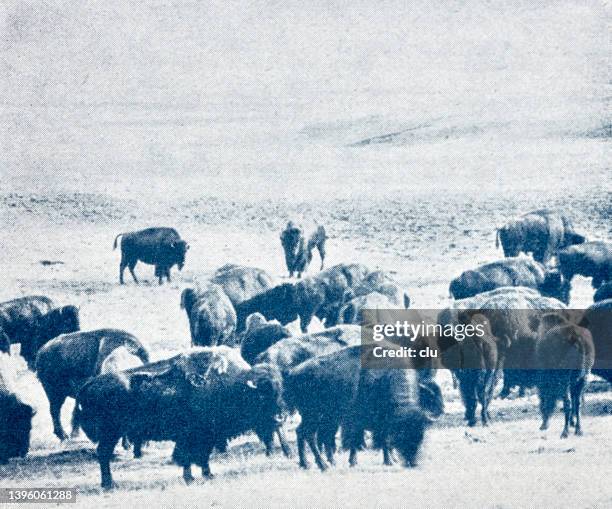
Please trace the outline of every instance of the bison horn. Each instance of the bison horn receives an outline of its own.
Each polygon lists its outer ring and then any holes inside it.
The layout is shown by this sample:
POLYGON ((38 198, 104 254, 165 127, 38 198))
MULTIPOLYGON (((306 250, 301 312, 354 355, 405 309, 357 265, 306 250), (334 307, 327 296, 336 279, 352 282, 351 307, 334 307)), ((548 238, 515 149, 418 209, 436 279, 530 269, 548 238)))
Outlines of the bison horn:
POLYGON ((253 389, 257 389, 257 385, 251 380, 248 380, 246 383, 248 387, 252 388, 253 389))

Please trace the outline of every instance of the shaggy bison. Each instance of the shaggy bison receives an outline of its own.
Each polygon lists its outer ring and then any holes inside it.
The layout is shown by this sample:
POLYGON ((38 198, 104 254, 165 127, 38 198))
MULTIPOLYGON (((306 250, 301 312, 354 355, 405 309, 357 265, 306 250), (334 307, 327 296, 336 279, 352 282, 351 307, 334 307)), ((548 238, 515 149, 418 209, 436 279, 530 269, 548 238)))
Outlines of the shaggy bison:
POLYGON ((211 283, 218 284, 225 292, 234 307, 235 306, 273 287, 274 283, 272 277, 266 272, 259 268, 228 264, 217 269, 210 280, 211 283))
POLYGON ((439 323, 449 323, 457 318, 459 310, 467 310, 484 315, 488 319, 493 336, 498 339, 498 357, 503 361, 504 375, 504 385, 500 395, 503 398, 507 397, 514 386, 519 386, 521 396, 527 387, 533 387, 536 382, 535 346, 538 336, 538 329, 543 310, 564 310, 566 305, 555 299, 542 296, 533 289, 521 287, 504 287, 454 302, 454 309, 441 311, 439 323))
POLYGON ((542 417, 541 430, 547 430, 550 417, 554 411, 558 400, 562 398, 565 422, 561 438, 566 438, 569 433, 570 422, 575 418, 575 430, 576 436, 582 434, 580 410, 580 406, 587 379, 594 362, 595 351, 590 331, 569 322, 559 323, 557 314, 553 322, 553 326, 547 330, 541 330, 542 335, 538 340, 536 347, 536 357, 540 370, 537 386, 540 397, 540 409, 542 417))
MULTIPOLYGON (((47 343, 38 353, 36 361, 37 375, 48 397, 55 435, 61 440, 68 438, 62 427, 60 418, 62 405, 67 397, 75 398, 79 389, 89 378, 99 374, 105 359, 117 348, 124 347, 143 362, 149 362, 149 352, 136 337, 124 331, 115 329, 102 329, 93 331, 75 333, 62 335, 47 343)), ((73 418, 73 435, 78 431, 78 422, 73 418)))
POLYGON ((258 355, 266 350, 275 343, 291 336, 290 330, 286 328, 276 321, 268 321, 259 313, 254 313, 248 317, 245 331, 240 341, 241 355, 249 364, 254 364, 258 355))
MULTIPOLYGON (((29 449, 31 428, 32 428, 31 422, 34 414, 32 407, 22 402, 17 395, 12 392, 10 388, 10 382, 6 379, 9 375, 4 368, 5 359, 0 359, 0 464, 6 464, 11 457, 25 457, 29 449)), ((0 357, 4 357, 1 353, 0 357)))
POLYGON ((5 302, 0 304, 0 351, 9 352, 10 343, 21 343, 20 352, 32 370, 33 369, 37 352, 41 346, 51 339, 63 333, 75 332, 79 330, 79 310, 74 306, 66 306, 55 309, 52 300, 43 296, 28 296, 5 302))
POLYGON ((321 261, 320 270, 324 268, 326 233, 324 226, 317 226, 312 233, 304 233, 303 229, 297 226, 290 220, 285 229, 280 236, 281 242, 284 252, 286 264, 289 273, 289 277, 293 277, 296 272, 299 279, 304 271, 306 271, 312 259, 314 249, 318 249, 321 261))
POLYGON ((598 289, 605 281, 612 281, 612 243, 600 241, 592 241, 564 249, 559 254, 559 263, 560 271, 569 283, 575 275, 579 275, 592 278, 592 287, 598 289))
POLYGON ((538 262, 528 258, 509 258, 486 264, 479 267, 474 270, 469 270, 464 272, 450 283, 449 292, 456 299, 463 299, 501 287, 519 286, 532 288, 540 292, 543 296, 552 297, 568 304, 570 287, 569 281, 565 281, 558 271, 548 269, 538 262))
POLYGON ((297 429, 299 460, 301 468, 308 468, 304 445, 308 444, 320 469, 325 471, 327 464, 321 455, 317 441, 317 435, 336 429, 339 424, 343 427, 344 444, 350 451, 349 463, 353 467, 357 462, 357 450, 362 447, 364 430, 371 430, 382 448, 386 464, 390 461, 390 451, 393 446, 398 450, 406 466, 415 466, 418 454, 427 425, 430 420, 419 404, 418 372, 413 369, 361 369, 362 346, 355 346, 306 361, 290 371, 285 378, 285 396, 288 407, 297 409, 301 416, 301 422, 297 429))
POLYGON ((189 322, 192 342, 192 346, 212 346, 233 343, 235 338, 234 334, 236 330, 236 313, 229 298, 220 285, 210 284, 203 288, 193 289, 189 288, 182 291, 180 308, 185 309, 189 322))
POLYGON ((282 325, 286 325, 296 320, 299 316, 297 307, 295 301, 295 285, 288 283, 284 283, 261 293, 252 298, 241 303, 236 306, 237 326, 237 332, 241 332, 245 329, 248 316, 254 313, 259 313, 264 316, 267 320, 278 320, 282 325))
POLYGON ((474 325, 482 325, 486 333, 481 336, 469 336, 460 341, 450 337, 445 343, 441 342, 440 346, 442 350, 442 363, 451 370, 458 382, 461 395, 465 408, 465 418, 470 426, 476 426, 476 413, 477 403, 481 404, 481 420, 483 426, 487 426, 490 420, 489 407, 500 372, 497 338, 492 335, 488 319, 482 314, 477 314, 470 317, 465 315, 468 322, 474 325))
POLYGON ((192 481, 191 465, 195 463, 201 467, 203 476, 212 477, 208 460, 214 448, 225 444, 228 440, 254 429, 260 437, 271 438, 280 421, 283 410, 281 376, 274 367, 262 365, 251 368, 234 349, 223 347, 198 348, 168 360, 117 373, 101 375, 87 382, 78 394, 77 403, 78 419, 88 437, 96 444, 101 473, 102 488, 111 488, 113 484, 110 468, 110 462, 116 443, 125 435, 136 445, 148 440, 169 440, 176 443, 172 459, 183 468, 183 478, 188 483, 192 481))
POLYGON ((134 269, 138 261, 155 266, 155 274, 161 286, 164 277, 170 282, 170 270, 176 264, 181 271, 184 265, 186 253, 190 246, 179 236, 175 229, 163 227, 154 227, 134 232, 118 234, 114 240, 113 249, 117 248, 118 238, 122 236, 121 247, 121 257, 119 275, 119 282, 124 285, 124 271, 127 266, 136 284, 138 281, 134 269))
POLYGON ((585 243, 585 237, 575 232, 570 220, 564 215, 557 211, 544 209, 528 213, 508 223, 497 230, 496 247, 501 243, 505 257, 515 257, 522 253, 532 253, 534 260, 545 264, 562 249, 577 244, 585 243))

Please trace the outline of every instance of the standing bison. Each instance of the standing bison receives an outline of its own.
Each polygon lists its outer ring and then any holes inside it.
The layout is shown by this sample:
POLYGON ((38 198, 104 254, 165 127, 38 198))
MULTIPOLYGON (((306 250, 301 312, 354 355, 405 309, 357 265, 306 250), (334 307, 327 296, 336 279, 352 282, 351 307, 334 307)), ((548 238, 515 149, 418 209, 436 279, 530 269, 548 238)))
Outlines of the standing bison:
POLYGON ((245 330, 240 342, 241 356, 250 364, 254 364, 258 355, 266 350, 274 344, 292 335, 288 329, 276 321, 268 321, 259 313, 254 313, 248 317, 245 330))
POLYGON ((53 338, 61 334, 79 331, 80 326, 78 309, 74 306, 66 306, 55 309, 52 300, 43 296, 28 296, 1 303, 0 308, 0 352, 9 352, 10 344, 20 343, 20 352, 26 361, 30 369, 34 369, 36 355, 40 347, 53 338))
POLYGON ((560 270, 564 277, 570 282, 575 275, 579 275, 592 278, 592 287, 598 289, 605 281, 612 281, 612 243, 600 241, 588 242, 565 249, 559 253, 559 264, 560 270))
POLYGON ((13 393, 10 387, 10 382, 7 378, 10 376, 7 369, 5 369, 5 359, 0 359, 0 464, 6 464, 11 457, 25 457, 29 449, 31 428, 32 428, 31 422, 34 414, 32 407, 22 402, 17 395, 13 393))
POLYGON ((458 381, 461 395, 465 408, 465 418, 470 426, 476 426, 476 413, 477 403, 481 404, 481 420, 483 426, 487 426, 490 420, 489 406, 493 397, 493 393, 500 376, 498 339, 492 335, 488 320, 483 314, 476 314, 466 319, 474 325, 481 325, 485 333, 480 336, 469 336, 460 341, 448 337, 447 344, 442 343, 442 363, 451 370, 458 381))
POLYGON ((420 404, 417 370, 411 369, 361 369, 362 346, 354 346, 304 362, 289 372, 285 378, 285 396, 288 407, 297 409, 301 417, 301 423, 297 430, 299 463, 302 468, 308 468, 305 445, 309 446, 320 469, 326 471, 327 465, 319 450, 318 439, 342 426, 345 447, 350 450, 349 462, 351 466, 357 465, 357 450, 362 447, 364 431, 371 430, 377 442, 383 449, 385 463, 389 463, 391 447, 397 449, 407 467, 415 465, 427 425, 430 420, 420 404))
MULTIPOLYGON (((149 355, 147 350, 137 338, 125 331, 113 329, 101 329, 93 331, 72 333, 60 336, 46 344, 38 353, 36 363, 37 375, 48 397, 55 435, 61 440, 67 439, 66 435, 61 424, 61 408, 67 397, 75 398, 80 387, 90 378, 100 373, 105 360, 119 347, 124 347, 143 362, 149 362, 149 355)), ((78 422, 73 418, 73 435, 78 431, 78 422)))
POLYGON ((228 440, 253 430, 261 437, 271 438, 280 421, 283 410, 281 378, 277 370, 269 366, 260 365, 252 368, 239 356, 238 352, 227 347, 195 348, 171 359, 117 373, 97 376, 82 387, 77 398, 78 419, 88 437, 96 444, 101 473, 101 486, 107 489, 113 486, 110 463, 114 448, 121 437, 125 436, 136 445, 148 440, 167 440, 175 442, 173 460, 183 468, 183 478, 188 483, 192 481, 191 464, 200 465, 204 477, 212 478, 209 459, 214 448, 225 444, 228 440))
POLYGON ((306 270, 312 260, 314 248, 318 250, 321 261, 320 271, 324 268, 326 233, 324 226, 317 226, 313 232, 309 233, 304 233, 303 229, 289 221, 280 236, 281 242, 284 252, 286 264, 289 273, 289 277, 293 277, 296 272, 299 279, 306 270))
POLYGON ((522 253, 532 253, 534 260, 544 264, 548 263, 551 257, 555 256, 559 250, 569 246, 585 242, 585 237, 575 232, 570 220, 564 215, 556 211, 543 209, 528 213, 510 222, 497 230, 496 247, 501 243, 505 257, 515 257, 522 253))
POLYGON ((121 258, 119 274, 120 284, 124 284, 124 271, 127 266, 136 284, 138 281, 134 269, 138 261, 155 266, 155 274, 161 286, 164 277, 170 282, 170 270, 176 264, 181 271, 184 265, 186 253, 189 248, 188 244, 181 239, 176 229, 163 227, 154 227, 139 231, 117 235, 114 241, 113 249, 117 249, 118 238, 122 236, 121 247, 121 258))
POLYGON ((528 258, 519 257, 505 259, 483 265, 473 270, 469 270, 464 272, 450 283, 449 292, 456 299, 463 299, 475 296, 475 295, 502 287, 525 287, 535 289, 544 296, 554 298, 567 304, 569 301, 570 285, 569 281, 562 277, 560 271, 548 269, 540 263, 528 258))
POLYGON ((553 322, 553 326, 547 330, 541 330, 542 335, 538 341, 536 348, 536 356, 540 370, 538 381, 538 389, 540 397, 540 409, 542 416, 541 430, 547 430, 550 417, 554 411, 558 400, 562 399, 565 419, 564 427, 560 438, 568 437, 570 423, 575 417, 575 435, 582 435, 580 407, 587 379, 594 362, 595 351, 591 335, 588 330, 566 321, 559 323, 558 314, 553 322))
POLYGON ((192 346, 213 346, 233 343, 235 339, 234 335, 236 330, 236 313, 230 299, 220 286, 216 284, 208 284, 205 288, 189 288, 182 291, 180 307, 185 310, 189 321, 192 342, 192 346))

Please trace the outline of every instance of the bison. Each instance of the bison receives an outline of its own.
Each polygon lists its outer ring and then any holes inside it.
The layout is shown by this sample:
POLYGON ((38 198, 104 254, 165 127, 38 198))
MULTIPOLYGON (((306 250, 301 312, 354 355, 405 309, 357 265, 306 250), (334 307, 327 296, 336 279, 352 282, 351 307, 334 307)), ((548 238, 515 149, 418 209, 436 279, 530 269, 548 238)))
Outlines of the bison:
POLYGON ((5 302, 0 304, 0 351, 9 352, 8 347, 12 343, 21 343, 20 352, 26 361, 30 369, 34 369, 36 354, 39 348, 52 338, 64 333, 77 332, 80 327, 78 307, 72 306, 67 306, 56 308, 50 298, 42 296, 28 296, 5 302))
POLYGON ((550 417, 554 411, 558 400, 562 398, 565 418, 565 422, 561 438, 568 438, 570 422, 575 418, 575 435, 582 435, 580 408, 581 401, 589 373, 594 362, 595 351, 591 335, 588 330, 566 321, 560 324, 555 320, 556 325, 547 330, 541 330, 542 335, 538 340, 536 347, 536 357, 540 370, 537 383, 540 400, 540 410, 542 417, 541 431, 548 429, 550 417))
POLYGON ((113 245, 113 249, 117 249, 118 238, 122 236, 121 247, 121 257, 119 273, 120 284, 124 284, 124 271, 127 266, 134 280, 138 285, 138 280, 135 274, 134 269, 138 261, 155 266, 155 274, 161 286, 164 277, 170 282, 170 270, 176 264, 181 271, 184 265, 186 253, 189 248, 187 242, 181 239, 178 233, 174 228, 160 227, 155 227, 129 233, 122 233, 116 236, 113 245))
POLYGON ((592 370, 594 374, 603 378, 612 384, 612 299, 607 299, 592 305, 585 312, 579 324, 581 326, 586 328, 590 331, 595 348, 596 353, 595 360, 592 370))
POLYGON ((301 422, 297 429, 299 460, 301 468, 309 468, 305 453, 305 443, 309 446, 321 471, 326 470, 327 464, 321 455, 317 441, 317 434, 335 430, 338 424, 343 427, 344 444, 350 451, 349 462, 351 466, 357 464, 357 450, 362 446, 364 430, 371 430, 383 449, 385 462, 390 462, 390 449, 395 446, 402 457, 406 466, 412 466, 416 464, 420 446, 430 419, 420 405, 417 370, 411 369, 361 369, 362 346, 354 346, 306 361, 290 371, 285 378, 285 397, 288 407, 297 409, 301 416, 301 422))
POLYGON ((234 307, 235 306, 273 287, 274 283, 272 277, 266 272, 259 268, 228 264, 216 270, 209 282, 211 283, 218 284, 225 292, 234 307))
POLYGON ((289 277, 293 277, 294 273, 297 273, 297 277, 301 278, 302 273, 306 271, 312 259, 314 249, 318 249, 321 261, 320 270, 323 270, 325 255, 325 243, 327 238, 324 226, 317 226, 313 232, 305 234, 303 230, 291 221, 289 221, 280 236, 281 242, 284 252, 286 264, 289 273, 289 277))
POLYGON ((441 343, 443 365, 449 368, 458 381, 459 389, 465 408, 465 418, 470 426, 476 426, 476 413, 477 403, 481 405, 481 420, 483 426, 487 426, 490 420, 489 408, 500 373, 498 345, 498 340, 492 333, 488 319, 482 313, 477 315, 461 317, 476 326, 481 324, 484 335, 471 335, 458 342, 453 338, 446 338, 446 344, 441 343))
POLYGON ((570 282, 575 275, 579 275, 592 278, 592 287, 597 290, 604 282, 612 280, 612 243, 600 241, 593 241, 569 247, 559 252, 559 268, 564 277, 570 282))
POLYGON ((126 436, 136 445, 148 440, 169 440, 175 442, 173 460, 183 468, 183 477, 186 483, 192 482, 191 464, 200 465, 204 477, 212 478, 209 459, 213 449, 228 440, 253 430, 260 436, 269 437, 278 426, 284 408, 282 400, 282 379, 274 367, 263 365, 251 367, 232 348, 222 347, 199 347, 171 359, 117 373, 97 376, 82 387, 77 398, 78 419, 88 437, 96 443, 101 475, 101 486, 106 489, 111 488, 113 483, 109 464, 115 447, 121 437, 126 436))
POLYGON ((286 325, 296 320, 299 316, 295 301, 295 289, 293 284, 289 283, 283 283, 259 294, 237 305, 235 309, 236 313, 237 324, 236 328, 237 332, 241 332, 245 329, 248 316, 254 313, 259 313, 264 316, 267 320, 278 320, 282 325, 286 325))
POLYGON ((253 313, 247 320, 246 330, 242 336, 240 343, 241 355, 249 364, 254 364, 257 356, 266 350, 275 343, 291 336, 290 330, 286 328, 276 321, 267 321, 260 313, 253 313))
MULTIPOLYGON (((10 458, 17 457, 24 457, 28 453, 30 441, 30 435, 32 427, 32 419, 35 413, 31 406, 26 404, 11 390, 8 370, 4 369, 6 360, 3 358, 0 363, 0 464, 6 464, 10 458)), ((4 357, 1 353, 0 357, 4 357)))
MULTIPOLYGON (((117 348, 124 347, 143 362, 149 362, 149 353, 142 343, 134 336, 124 331, 115 329, 100 329, 95 331, 79 332, 62 335, 49 342, 39 350, 36 360, 37 375, 44 389, 50 404, 50 413, 53 421, 54 433, 60 440, 65 440, 67 436, 62 427, 60 418, 62 405, 67 397, 75 398, 80 387, 90 378, 100 373, 104 361, 117 348)), ((78 423, 73 417, 73 436, 78 432, 78 423)))
POLYGON ((220 285, 210 284, 203 288, 193 289, 189 288, 182 291, 180 307, 185 310, 189 321, 192 342, 192 346, 212 346, 233 343, 235 339, 234 334, 236 330, 236 312, 229 298, 220 285))
POLYGON ((502 287, 470 298, 454 301, 454 309, 441 311, 439 318, 439 323, 449 323, 457 318, 459 310, 471 310, 474 314, 479 313, 486 316, 491 326, 491 332, 498 340, 498 356, 504 369, 504 385, 500 395, 503 398, 507 397, 514 386, 519 386, 521 396, 527 387, 533 387, 536 382, 535 347, 538 335, 539 321, 543 310, 563 310, 567 306, 555 299, 541 296, 538 292, 530 288, 520 287, 502 287))
POLYGON ((565 303, 569 303, 570 282, 562 277, 559 271, 548 269, 538 262, 528 258, 519 257, 501 260, 483 265, 473 270, 469 270, 464 272, 450 283, 449 292, 456 299, 463 299, 475 296, 475 295, 502 287, 518 286, 532 288, 540 292, 543 296, 552 297, 565 303))
POLYGON ((496 241, 496 248, 501 243, 505 257, 516 257, 521 253, 532 253, 534 260, 545 264, 562 249, 574 245, 584 243, 586 239, 583 235, 576 233, 569 219, 558 211, 542 209, 528 213, 510 222, 497 230, 496 241))

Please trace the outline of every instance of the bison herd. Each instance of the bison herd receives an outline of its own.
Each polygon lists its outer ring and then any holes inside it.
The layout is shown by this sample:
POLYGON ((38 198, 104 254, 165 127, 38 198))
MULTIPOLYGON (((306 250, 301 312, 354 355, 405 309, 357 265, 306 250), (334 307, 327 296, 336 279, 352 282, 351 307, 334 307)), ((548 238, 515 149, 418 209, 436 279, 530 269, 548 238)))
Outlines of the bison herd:
MULTIPOLYGON (((506 257, 464 272, 450 282, 451 307, 438 311, 437 324, 471 323, 484 325, 485 335, 460 341, 452 337, 434 338, 441 358, 411 364, 412 369, 367 369, 362 366, 361 326, 366 308, 382 321, 387 310, 407 309, 411 302, 407 291, 389 273, 352 262, 324 269, 326 230, 320 225, 309 234, 290 221, 280 237, 288 274, 298 278, 278 284, 262 269, 228 264, 182 291, 180 305, 188 319, 192 348, 169 359, 151 362, 149 349, 135 336, 116 328, 80 332, 79 311, 75 306, 56 306, 47 296, 22 297, 0 304, 0 351, 10 354, 10 345, 18 343, 29 368, 35 370, 49 401, 54 433, 61 440, 68 439, 59 419, 65 398, 75 398, 72 433, 81 429, 96 444, 103 488, 113 486, 110 463, 117 442, 133 447, 135 457, 140 457, 146 441, 174 441, 173 460, 182 467, 185 482, 193 480, 191 465, 199 465, 205 477, 212 477, 209 461, 213 450, 224 451, 232 438, 253 431, 271 454, 276 436, 285 455, 292 454, 284 432, 288 415, 300 414, 297 443, 300 467, 308 468, 307 447, 321 471, 334 464, 339 430, 352 467, 370 432, 372 444, 383 451, 383 464, 392 464, 395 450, 407 467, 416 464, 427 427, 444 413, 443 393, 435 379, 436 369, 449 368, 461 394, 468 426, 476 425, 478 405, 483 426, 490 422, 490 407, 498 381, 503 380, 502 399, 518 386, 520 396, 530 387, 538 388, 543 430, 561 399, 566 419, 561 437, 566 437, 573 425, 576 434, 582 434, 580 405, 590 372, 612 381, 612 243, 586 240, 562 213, 539 209, 510 222, 496 232, 506 257), (592 278, 595 305, 580 313, 567 309, 574 275, 592 278), (321 257, 321 271, 304 277, 316 249, 321 257), (321 332, 307 332, 314 316, 325 326, 321 332), (298 319, 301 333, 296 335, 288 325, 298 319)), ((121 235, 120 284, 126 266, 138 284, 134 269, 138 261, 153 265, 160 285, 175 264, 182 270, 189 246, 173 228, 153 228, 121 235)), ((33 410, 12 391, 5 372, 0 371, 0 463, 28 453, 33 410)))

